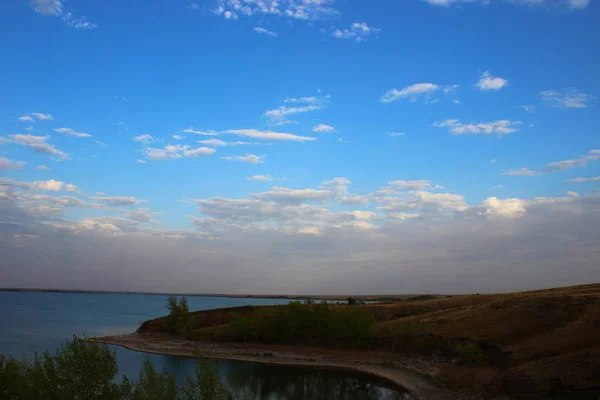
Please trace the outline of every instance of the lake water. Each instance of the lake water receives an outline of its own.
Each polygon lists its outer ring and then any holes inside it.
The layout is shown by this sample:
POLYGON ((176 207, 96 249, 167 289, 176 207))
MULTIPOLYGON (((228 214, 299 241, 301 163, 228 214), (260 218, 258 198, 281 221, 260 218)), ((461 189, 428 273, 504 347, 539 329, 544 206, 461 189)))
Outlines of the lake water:
MULTIPOLYGON (((0 353, 17 358, 31 357, 34 352, 53 351, 65 340, 75 335, 100 336, 121 334, 134 332, 143 321, 165 315, 167 296, 161 295, 13 292, 0 292, 0 353)), ((237 389, 251 390, 257 400, 313 400, 309 396, 311 381, 334 387, 339 399, 375 400, 410 399, 409 394, 381 379, 362 374, 325 369, 321 370, 304 367, 289 367, 231 361, 218 361, 219 371, 224 382, 237 389)), ((136 378, 146 357, 150 359, 159 371, 171 371, 180 383, 195 371, 195 361, 190 358, 145 354, 111 346, 115 350, 119 367, 119 374, 136 378)), ((191 310, 197 310, 249 305, 285 304, 289 300, 207 297, 188 296, 188 302, 191 310)))

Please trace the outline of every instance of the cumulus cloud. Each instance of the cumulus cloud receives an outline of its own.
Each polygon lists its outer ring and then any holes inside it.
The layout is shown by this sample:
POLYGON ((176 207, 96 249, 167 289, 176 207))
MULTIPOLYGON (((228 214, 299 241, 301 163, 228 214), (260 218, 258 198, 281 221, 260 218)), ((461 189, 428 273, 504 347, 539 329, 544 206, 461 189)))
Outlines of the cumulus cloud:
POLYGON ((508 81, 502 78, 492 76, 489 71, 485 71, 482 75, 480 81, 475 85, 482 91, 497 91, 501 89, 508 84, 508 81))
MULTIPOLYGON (((64 288, 188 292, 269 293, 463 293, 511 291, 598 281, 600 277, 597 262, 599 251, 600 195, 588 195, 526 199, 489 197, 478 203, 468 204, 462 195, 454 193, 433 193, 419 189, 381 196, 370 196, 376 207, 354 207, 346 211, 337 209, 338 201, 344 197, 365 195, 349 193, 350 180, 337 177, 314 188, 294 189, 278 187, 243 198, 212 197, 190 200, 197 208, 198 215, 189 216, 196 230, 168 230, 153 224, 154 213, 147 209, 119 209, 112 215, 61 218, 68 208, 106 206, 102 213, 111 212, 107 201, 85 202, 76 197, 21 193, 24 183, 0 181, 0 249, 5 267, 4 285, 10 287, 60 287, 64 288), (132 276, 145 276, 144 280, 123 280, 123 273, 132 276)), ((136 206, 135 200, 118 204, 136 206)))
POLYGON ((238 161, 246 163, 257 164, 263 163, 264 157, 266 156, 262 155, 246 154, 247 155, 239 156, 229 156, 221 157, 221 159, 229 161, 238 161))
POLYGON ((70 155, 58 149, 54 146, 46 142, 51 136, 38 136, 27 134, 28 135, 19 134, 11 135, 12 141, 13 143, 31 148, 35 151, 39 153, 48 154, 52 156, 56 156, 59 160, 66 160, 70 159, 70 155))
POLYGON ((148 134, 144 134, 140 135, 133 137, 133 140, 144 144, 147 144, 155 142, 156 140, 155 138, 148 134))
POLYGON ((565 89, 561 90, 548 90, 540 92, 539 97, 548 107, 561 108, 588 108, 588 103, 595 99, 596 97, 589 94, 582 93, 577 89, 565 89))
POLYGON ((352 39, 359 43, 365 41, 368 37, 373 36, 377 37, 377 35, 382 31, 379 28, 369 27, 367 23, 363 22, 356 22, 351 24, 349 28, 344 29, 334 28, 331 34, 331 36, 337 39, 352 39))
POLYGON ((35 168, 41 171, 48 171, 51 169, 48 167, 43 165, 39 165, 35 168))
POLYGON ((397 180, 389 182, 390 185, 396 188, 401 190, 410 189, 423 189, 431 187, 431 182, 427 180, 397 180))
POLYGON ((313 130, 315 132, 319 132, 317 133, 326 132, 336 132, 335 128, 333 126, 324 124, 319 124, 315 126, 314 125, 313 130))
POLYGON ((466 124, 457 119, 449 119, 443 121, 434 123, 433 127, 449 127, 451 133, 456 135, 471 134, 483 134, 485 135, 496 134, 500 136, 518 131, 519 129, 515 127, 524 123, 521 121, 497 120, 492 122, 470 123, 466 124))
POLYGON ((25 167, 26 163, 27 162, 19 161, 13 161, 9 159, 1 157, 0 158, 0 170, 21 170, 25 167))
POLYGON ((56 128, 58 129, 54 129, 54 131, 59 133, 63 133, 67 135, 79 138, 93 137, 92 136, 91 134, 76 131, 70 128, 56 128))

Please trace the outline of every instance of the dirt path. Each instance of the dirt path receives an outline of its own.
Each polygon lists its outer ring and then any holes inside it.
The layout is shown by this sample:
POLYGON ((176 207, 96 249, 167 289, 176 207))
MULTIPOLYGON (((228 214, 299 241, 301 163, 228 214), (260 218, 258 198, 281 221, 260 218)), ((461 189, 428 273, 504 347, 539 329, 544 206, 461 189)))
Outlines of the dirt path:
POLYGON ((435 359, 411 358, 400 359, 396 357, 393 361, 376 352, 342 351, 318 348, 283 346, 252 345, 233 343, 200 342, 176 339, 163 335, 137 334, 110 336, 89 339, 92 341, 121 346, 130 350, 157 354, 192 357, 199 352, 206 358, 234 360, 272 364, 321 367, 352 370, 384 378, 408 390, 417 400, 448 400, 458 398, 436 385, 431 378, 437 371, 435 359))

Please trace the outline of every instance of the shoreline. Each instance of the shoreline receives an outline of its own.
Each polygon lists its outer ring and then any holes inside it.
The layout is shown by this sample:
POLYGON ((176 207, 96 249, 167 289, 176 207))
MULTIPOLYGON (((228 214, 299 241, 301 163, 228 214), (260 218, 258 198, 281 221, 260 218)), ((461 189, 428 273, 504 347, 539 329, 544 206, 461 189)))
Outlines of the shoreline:
POLYGON ((430 374, 407 367, 410 363, 421 364, 423 359, 406 359, 403 366, 387 366, 386 361, 378 357, 373 353, 366 353, 335 351, 331 352, 312 349, 302 352, 292 346, 274 346, 231 343, 199 342, 172 338, 167 336, 134 333, 123 335, 88 338, 89 341, 119 346, 132 351, 171 356, 188 357, 194 357, 195 351, 200 351, 204 358, 278 365, 297 366, 337 369, 341 370, 354 371, 384 379, 409 391, 415 400, 449 400, 453 398, 448 392, 434 383, 430 374))

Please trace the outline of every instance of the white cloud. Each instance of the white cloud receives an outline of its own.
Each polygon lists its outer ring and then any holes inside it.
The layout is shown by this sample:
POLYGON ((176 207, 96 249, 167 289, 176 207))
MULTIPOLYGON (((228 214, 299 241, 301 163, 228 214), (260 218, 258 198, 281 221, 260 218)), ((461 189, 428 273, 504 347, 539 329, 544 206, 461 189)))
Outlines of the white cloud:
POLYGON ((147 201, 138 199, 132 196, 92 196, 91 199, 98 202, 106 204, 110 206, 128 206, 140 204, 147 203, 147 201))
POLYGON ((211 139, 198 141, 198 143, 211 146, 220 147, 232 146, 253 144, 254 143, 248 142, 240 142, 242 141, 234 142, 227 142, 222 140, 216 139, 211 139))
POLYGON ((590 101, 597 97, 580 92, 578 89, 565 89, 563 90, 548 90, 540 92, 540 98, 548 107, 563 108, 587 108, 590 101))
POLYGON ((555 162, 548 163, 544 166, 543 171, 550 172, 578 167, 585 166, 590 162, 600 160, 600 149, 596 150, 590 150, 587 154, 574 159, 566 160, 555 162))
POLYGON ((298 141, 300 142, 317 140, 313 137, 308 137, 295 135, 287 133, 283 133, 268 131, 261 131, 254 129, 238 129, 236 130, 228 130, 221 132, 227 134, 232 134, 240 136, 250 137, 256 139, 279 141, 289 140, 290 141, 298 141))
POLYGON ((80 138, 91 137, 93 136, 90 134, 76 131, 70 128, 56 128, 58 129, 54 129, 54 131, 59 133, 63 133, 67 135, 80 138))
POLYGON ((39 165, 35 168, 41 171, 49 171, 50 169, 50 168, 43 165, 39 165))
POLYGON ((430 97, 432 93, 438 91, 440 88, 440 86, 432 83, 418 83, 406 87, 400 90, 396 89, 391 89, 383 95, 380 99, 381 103, 387 103, 396 101, 402 99, 408 98, 412 102, 416 101, 421 98, 425 98, 426 100, 430 97))
POLYGON ((133 140, 139 142, 144 143, 142 144, 147 144, 155 142, 156 140, 155 138, 148 134, 144 134, 137 136, 133 137, 133 140))
POLYGON ((491 189, 488 190, 496 190, 504 188, 504 185, 500 184, 501 185, 495 185, 489 188, 491 189))
POLYGON ((305 20, 314 20, 328 18, 339 13, 332 6, 336 0, 229 0, 219 0, 218 5, 213 11, 216 15, 220 15, 227 19, 236 20, 242 17, 251 17, 255 15, 267 15, 278 16, 290 19, 305 20))
POLYGON ((366 40, 367 37, 372 36, 377 36, 381 31, 381 29, 369 27, 367 23, 363 22, 359 23, 355 22, 356 23, 352 23, 350 27, 346 29, 334 29, 331 35, 335 38, 340 39, 354 39, 358 43, 366 40))
POLYGON ((62 14, 63 5, 61 0, 29 0, 32 6, 37 13, 48 16, 56 16, 62 14))
POLYGON ((388 132, 387 135, 391 137, 397 137, 403 136, 407 135, 403 132, 388 132))
POLYGON ((600 182, 600 176, 596 177, 588 177, 586 178, 582 177, 569 179, 564 182, 571 183, 577 183, 596 182, 600 182))
POLYGON ((258 33, 261 34, 267 35, 273 37, 278 37, 278 34, 275 32, 269 30, 262 27, 254 27, 253 30, 258 33))
POLYGON ((492 217, 517 218, 522 217, 526 212, 525 202, 519 199, 511 198, 513 199, 499 199, 495 197, 490 197, 483 202, 483 207, 485 210, 485 214, 492 217))
POLYGON ((213 131, 200 131, 190 127, 182 131, 185 133, 189 133, 206 136, 217 136, 218 134, 217 132, 213 131))
POLYGON ((503 175, 516 176, 537 176, 542 175, 542 173, 526 168, 521 168, 517 170, 513 170, 503 173, 501 174, 503 175))
POLYGON ((20 161, 13 161, 6 158, 4 158, 0 157, 0 171, 3 170, 22 170, 26 164, 26 162, 20 161))
POLYGON ((536 109, 536 107, 532 105, 519 105, 521 106, 517 106, 517 107, 522 109, 527 112, 534 112, 536 109))
POLYGON ((142 159, 138 159, 137 158, 136 163, 141 164, 145 164, 146 162, 146 161, 142 159))
POLYGON ((495 164, 497 161, 497 159, 492 159, 491 158, 490 163, 495 164))
POLYGON ((398 189, 403 190, 412 189, 410 190, 418 189, 422 189, 431 187, 431 182, 428 180, 397 180, 389 182, 389 184, 398 189))
POLYGON ((335 128, 332 126, 324 124, 321 123, 313 127, 313 131, 316 132, 336 132, 335 128))
POLYGON ((264 155, 258 156, 260 155, 249 154, 247 154, 243 156, 231 156, 221 157, 221 159, 231 161, 237 161, 254 164, 258 164, 263 163, 264 155))
MULTIPOLYGON (((529 6, 566 7, 576 9, 582 9, 587 7, 590 1, 591 0, 503 0, 506 2, 511 4, 529 6)), ((460 4, 471 3, 485 5, 490 4, 491 0, 421 0, 433 5, 447 7, 456 4, 460 4)))
POLYGON ((43 121, 48 120, 52 120, 54 119, 52 115, 53 114, 47 114, 41 113, 34 112, 21 116, 18 118, 20 121, 33 123, 39 120, 43 121))
POLYGON ((172 137, 172 138, 176 140, 180 140, 184 139, 184 137, 180 135, 173 134, 172 137))
POLYGON ((52 179, 45 181, 35 181, 30 184, 30 188, 34 190, 51 191, 58 191, 79 192, 79 189, 74 185, 52 179))
POLYGON ((92 29, 97 28, 97 25, 88 21, 87 17, 84 16, 80 17, 74 17, 72 13, 69 12, 63 15, 63 20, 68 26, 78 30, 83 29, 92 29))
POLYGON ((491 122, 466 124, 457 119, 450 119, 435 123, 432 126, 439 127, 449 127, 451 133, 456 135, 469 134, 495 134, 502 135, 518 131, 518 129, 514 127, 522 124, 522 121, 518 121, 500 120, 491 122))
MULTIPOLYGON (((319 102, 319 98, 315 96, 310 96, 312 97, 289 98, 284 99, 284 103, 303 104, 319 102)), ((319 94, 321 93, 319 90, 319 94)))
POLYGON ((71 157, 66 153, 62 151, 47 143, 47 141, 51 136, 40 136, 17 134, 11 136, 15 144, 21 145, 32 148, 35 152, 42 153, 52 155, 57 157, 61 160, 67 160, 71 157))
POLYGON ((193 149, 188 145, 168 145, 163 148, 146 148, 142 150, 148 159, 153 160, 173 160, 185 157, 189 157, 206 156, 214 154, 216 150, 212 148, 204 147, 193 149))
POLYGON ((203 147, 199 147, 199 148, 188 150, 186 150, 182 153, 187 157, 195 157, 200 156, 211 155, 215 153, 217 151, 213 148, 203 147))
POLYGON ((260 181, 271 181, 274 179, 270 176, 266 175, 254 175, 254 176, 246 178, 247 180, 260 181))
POLYGON ((509 82, 502 78, 497 77, 493 77, 489 71, 487 71, 482 74, 480 81, 475 85, 482 91, 497 91, 504 87, 509 82))

